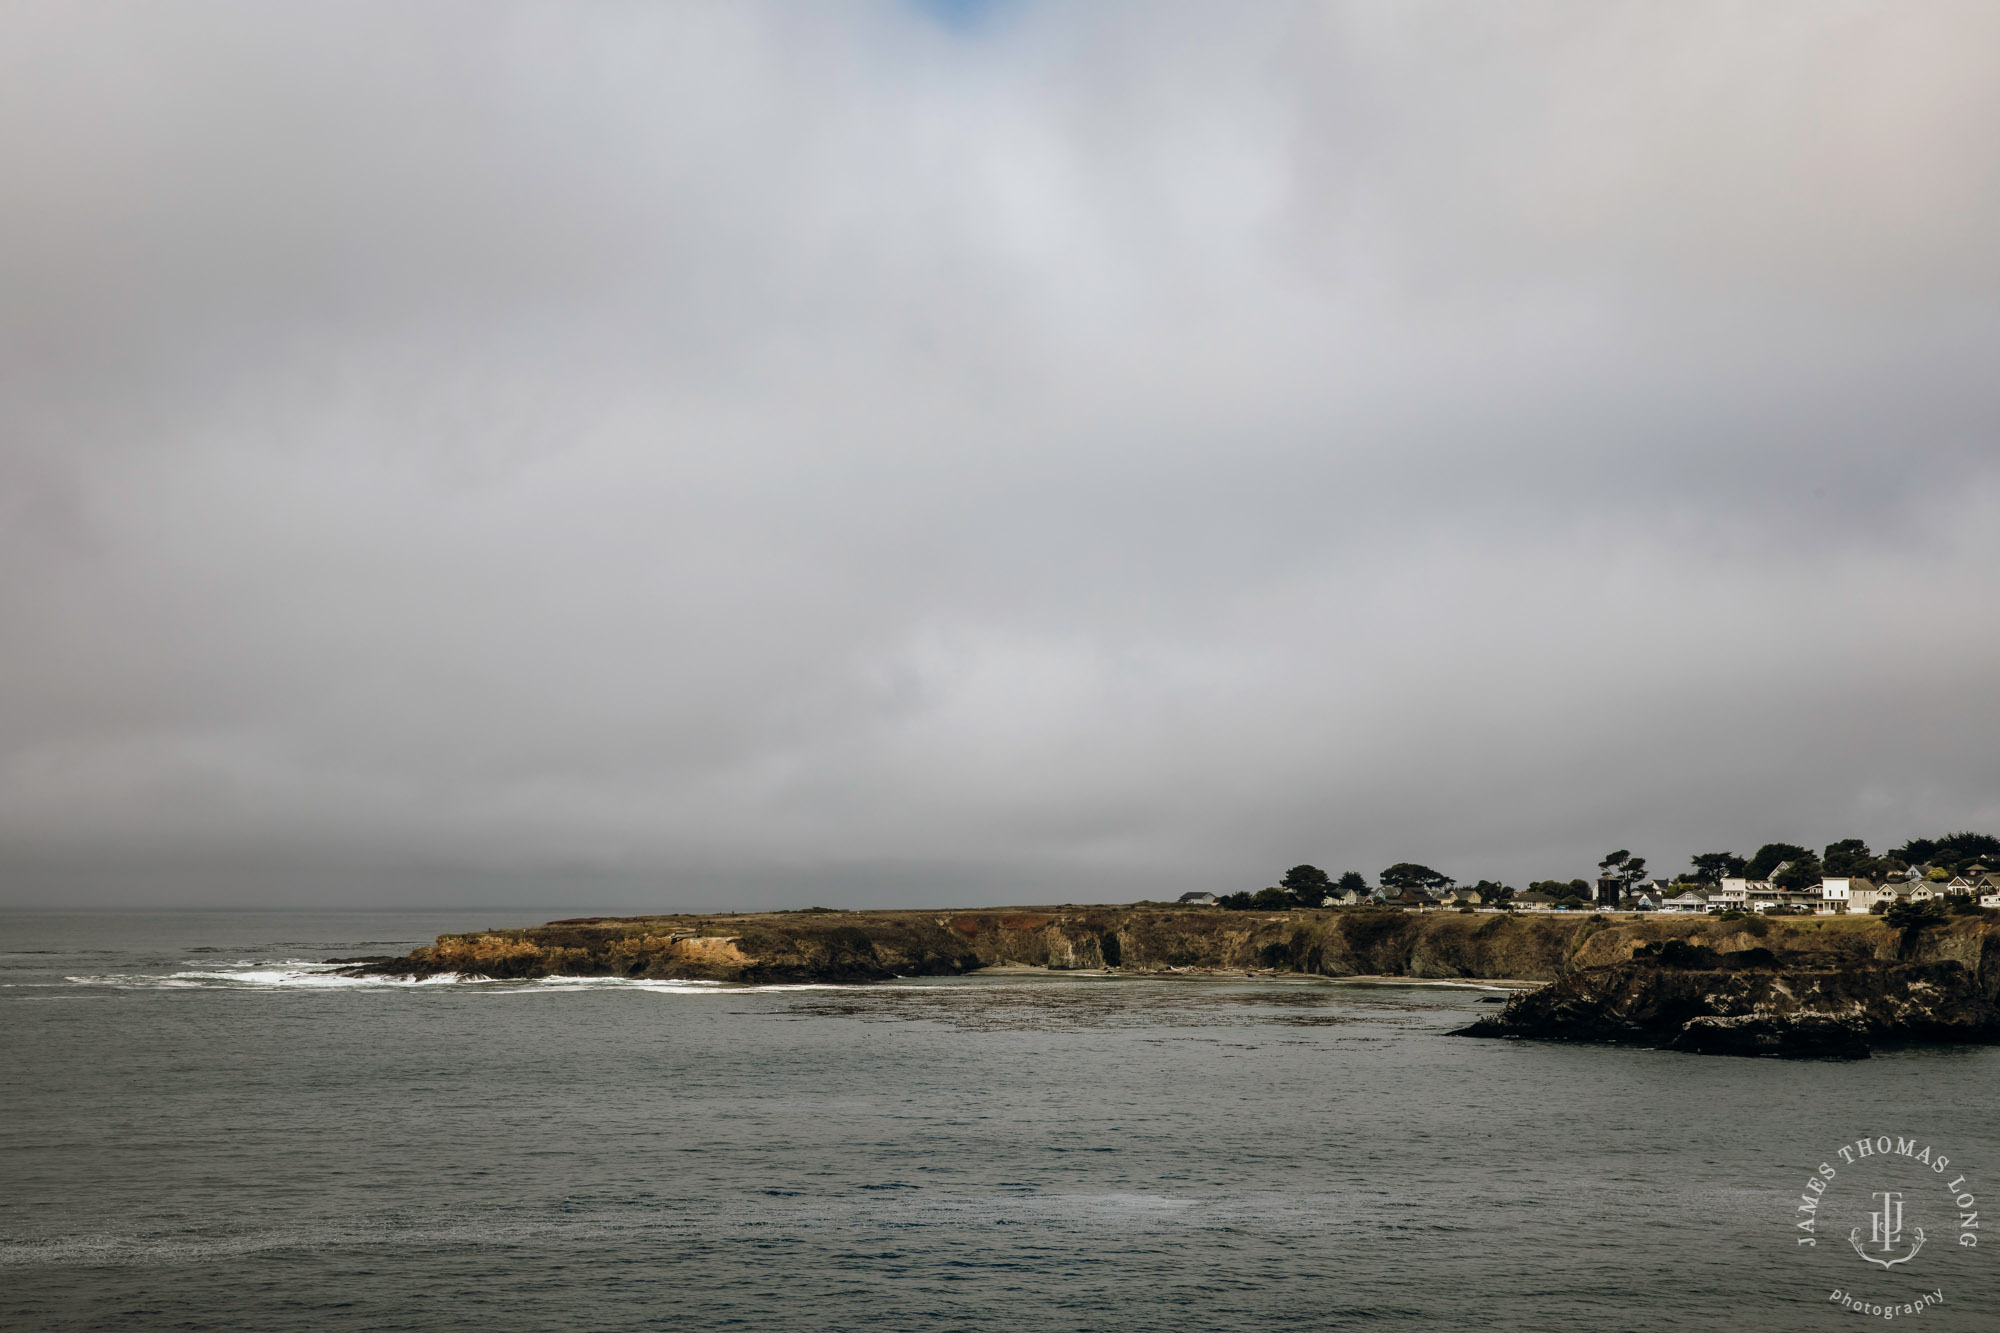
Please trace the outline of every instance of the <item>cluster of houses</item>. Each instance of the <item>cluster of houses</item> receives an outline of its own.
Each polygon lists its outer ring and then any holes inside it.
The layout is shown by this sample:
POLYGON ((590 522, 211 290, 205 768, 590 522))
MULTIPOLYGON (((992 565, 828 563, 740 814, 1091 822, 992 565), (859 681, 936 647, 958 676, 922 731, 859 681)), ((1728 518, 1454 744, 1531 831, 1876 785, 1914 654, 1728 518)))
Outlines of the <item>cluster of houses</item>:
POLYGON ((1904 878, 1879 881, 1853 876, 1826 876, 1816 885, 1793 889, 1779 888, 1769 880, 1757 881, 1724 877, 1713 889, 1656 883, 1639 892, 1633 908, 1671 912, 1707 912, 1729 910, 1764 912, 1776 907, 1801 908, 1818 913, 1872 912, 1878 906, 1960 898, 1985 907, 2000 907, 2000 875, 1977 864, 1963 873, 1933 880, 1925 867, 1910 868, 1904 878))
MULTIPOLYGON (((1557 911, 1580 901, 1592 910, 1655 911, 1670 913, 1706 913, 1730 910, 1759 913, 1782 907, 1826 914, 1873 911, 1879 905, 1958 899, 1976 902, 1979 906, 2000 908, 2000 873, 1976 864, 1962 873, 1934 879, 1930 867, 1912 867, 1903 878, 1881 881, 1849 876, 1824 877, 1813 887, 1781 888, 1771 881, 1724 877, 1715 886, 1655 880, 1636 885, 1614 878, 1599 878, 1593 891, 1582 880, 1561 897, 1541 889, 1515 893, 1505 902, 1516 911, 1557 911)), ((1449 888, 1435 894, 1420 888, 1390 889, 1375 888, 1328 895, 1320 906, 1378 905, 1423 910, 1461 907, 1495 907, 1474 888, 1449 888)), ((1218 900, 1213 893, 1188 893, 1179 898, 1182 905, 1215 905, 1218 900)), ((1782 865, 1773 871, 1773 879, 1781 877, 1782 865)))

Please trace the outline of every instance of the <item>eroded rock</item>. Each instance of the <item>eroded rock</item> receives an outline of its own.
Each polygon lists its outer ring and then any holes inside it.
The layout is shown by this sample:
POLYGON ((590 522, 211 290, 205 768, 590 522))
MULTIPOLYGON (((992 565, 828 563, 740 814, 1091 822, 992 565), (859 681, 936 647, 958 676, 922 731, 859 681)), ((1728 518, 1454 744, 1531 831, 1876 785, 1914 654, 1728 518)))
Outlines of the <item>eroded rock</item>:
POLYGON ((2000 975, 1990 922, 1974 918, 1918 932, 1899 932, 1866 920, 1772 932, 1772 942, 1727 949, 1711 938, 1631 940, 1628 955, 1617 961, 1574 965, 1550 986, 1513 998, 1501 1013, 1481 1019, 1454 1035, 1636 1044, 1707 1054, 1863 1058, 1875 1044, 1911 1042, 1989 1042, 2000 1040, 2000 975))

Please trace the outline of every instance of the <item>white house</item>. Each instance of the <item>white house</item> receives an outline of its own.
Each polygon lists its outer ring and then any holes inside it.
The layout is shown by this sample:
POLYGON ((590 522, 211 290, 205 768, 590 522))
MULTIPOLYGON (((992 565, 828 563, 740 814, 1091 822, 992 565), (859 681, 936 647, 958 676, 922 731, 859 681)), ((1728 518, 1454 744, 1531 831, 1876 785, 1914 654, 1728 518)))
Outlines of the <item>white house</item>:
POLYGON ((1659 910, 1665 912, 1688 913, 1705 913, 1709 906, 1708 896, 1691 889, 1672 896, 1666 897, 1661 901, 1659 910))
POLYGON ((1754 882, 1741 878, 1724 877, 1720 880, 1718 888, 1709 894, 1708 901, 1710 907, 1723 910, 1747 910, 1752 891, 1769 891, 1769 882, 1759 881, 1754 882))
POLYGON ((1725 876, 1721 887, 1708 896, 1708 905, 1729 911, 1733 909, 1742 913, 1766 913, 1786 900, 1786 895, 1766 879, 1729 879, 1725 876))
POLYGON ((1823 878, 1821 884, 1822 910, 1834 912, 1865 911, 1865 906, 1857 908, 1854 903, 1854 894, 1858 891, 1865 892, 1874 887, 1873 882, 1863 877, 1836 876, 1823 878))

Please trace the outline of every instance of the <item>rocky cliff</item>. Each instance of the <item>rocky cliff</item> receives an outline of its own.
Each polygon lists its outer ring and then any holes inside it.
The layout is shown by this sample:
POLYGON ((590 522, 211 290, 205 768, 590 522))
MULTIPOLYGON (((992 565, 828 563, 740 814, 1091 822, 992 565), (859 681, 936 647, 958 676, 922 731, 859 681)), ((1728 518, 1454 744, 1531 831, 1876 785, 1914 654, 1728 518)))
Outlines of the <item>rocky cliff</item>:
POLYGON ((572 919, 534 927, 447 935, 405 958, 370 961, 356 971, 405 976, 456 974, 498 978, 586 975, 758 982, 883 980, 898 976, 952 975, 992 966, 1016 965, 1057 970, 1299 972, 1339 977, 1359 975, 1553 980, 1596 926, 1579 917, 1424 914, 1368 910, 1252 913, 1141 904, 1132 906, 915 912, 813 912, 572 919))
POLYGON ((1554 984, 1513 998, 1502 1012, 1460 1031, 1466 1036, 1629 1043, 1716 1054, 1859 1057, 1879 1043, 2000 1040, 2000 932, 1989 919, 1975 916, 1901 931, 1868 917, 1615 924, 1586 939, 1554 984))
POLYGON ((953 975, 996 966, 1145 973, 1279 973, 1547 981, 1460 1035, 1644 1044, 1705 1053, 1856 1056, 1882 1041, 2000 1041, 2000 923, 1976 916, 1899 932, 1873 917, 1746 919, 1413 913, 1385 910, 1253 913, 1139 904, 1130 906, 913 912, 815 912, 571 919, 533 927, 447 935, 404 958, 368 961, 356 972, 408 976, 451 974, 516 979, 571 975, 750 982, 871 982, 903 976, 953 975))

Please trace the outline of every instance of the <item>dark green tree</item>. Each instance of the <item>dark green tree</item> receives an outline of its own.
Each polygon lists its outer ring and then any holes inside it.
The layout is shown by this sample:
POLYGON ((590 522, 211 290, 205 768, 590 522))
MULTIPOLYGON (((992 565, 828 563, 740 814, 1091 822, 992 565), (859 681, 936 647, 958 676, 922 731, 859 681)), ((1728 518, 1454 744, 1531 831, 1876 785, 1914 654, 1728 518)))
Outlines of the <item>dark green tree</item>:
POLYGON ((1890 855, 1903 859, 1909 864, 1928 864, 1938 846, 1938 839, 1912 838, 1900 847, 1893 850, 1890 855))
POLYGON ((1874 859, 1866 841, 1855 838, 1837 841, 1826 846, 1821 861, 1824 873, 1830 876, 1850 876, 1868 873, 1866 868, 1874 859))
POLYGON ((1802 857, 1789 861, 1773 880, 1774 887, 1791 891, 1802 891, 1818 887, 1823 877, 1821 863, 1809 854, 1802 857))
POLYGON ((1646 869, 1645 858, 1632 856, 1629 850, 1621 849, 1609 854, 1599 862, 1600 878, 1616 879, 1629 891, 1644 880, 1646 869))
POLYGON ((1745 859, 1728 852, 1708 852, 1694 855, 1691 859, 1692 869, 1688 877, 1691 881, 1711 885, 1719 884, 1721 878, 1743 876, 1747 865, 1745 859))
POLYGON ((1807 849, 1798 845, 1782 843, 1770 843, 1760 847, 1747 864, 1744 873, 1745 877, 1754 881, 1767 879, 1780 864, 1810 856, 1807 849))
POLYGON ((1218 905, 1228 910, 1288 910, 1294 905, 1294 900, 1288 890, 1273 886, 1252 893, 1245 891, 1224 896, 1218 899, 1218 905))
POLYGON ((1358 872, 1349 870, 1341 875, 1335 887, 1337 894, 1344 896, 1350 892, 1365 896, 1368 891, 1368 886, 1364 877, 1358 872))
POLYGON ((1473 888, 1485 905, 1497 906, 1514 896, 1515 890, 1503 884, 1481 879, 1473 888))
POLYGON ((1454 879, 1428 867, 1417 863, 1398 863, 1381 872, 1380 883, 1385 890, 1397 890, 1420 889, 1434 893, 1439 892, 1455 883, 1454 879))
POLYGON ((1934 899, 1922 902, 1899 901, 1888 906, 1883 915, 1887 924, 1908 934, 1939 923, 1945 919, 1946 912, 1943 904, 1934 899))
POLYGON ((1281 886, 1300 907, 1318 908, 1332 889, 1332 882, 1326 872, 1308 864, 1299 864, 1289 869, 1280 882, 1281 886))
POLYGON ((1946 835, 1936 839, 1913 839, 1893 851, 1889 855, 1910 865, 1929 864, 1941 866, 1958 875, 1974 864, 1984 864, 1992 868, 2000 868, 2000 839, 1988 834, 1961 832, 1946 835))

